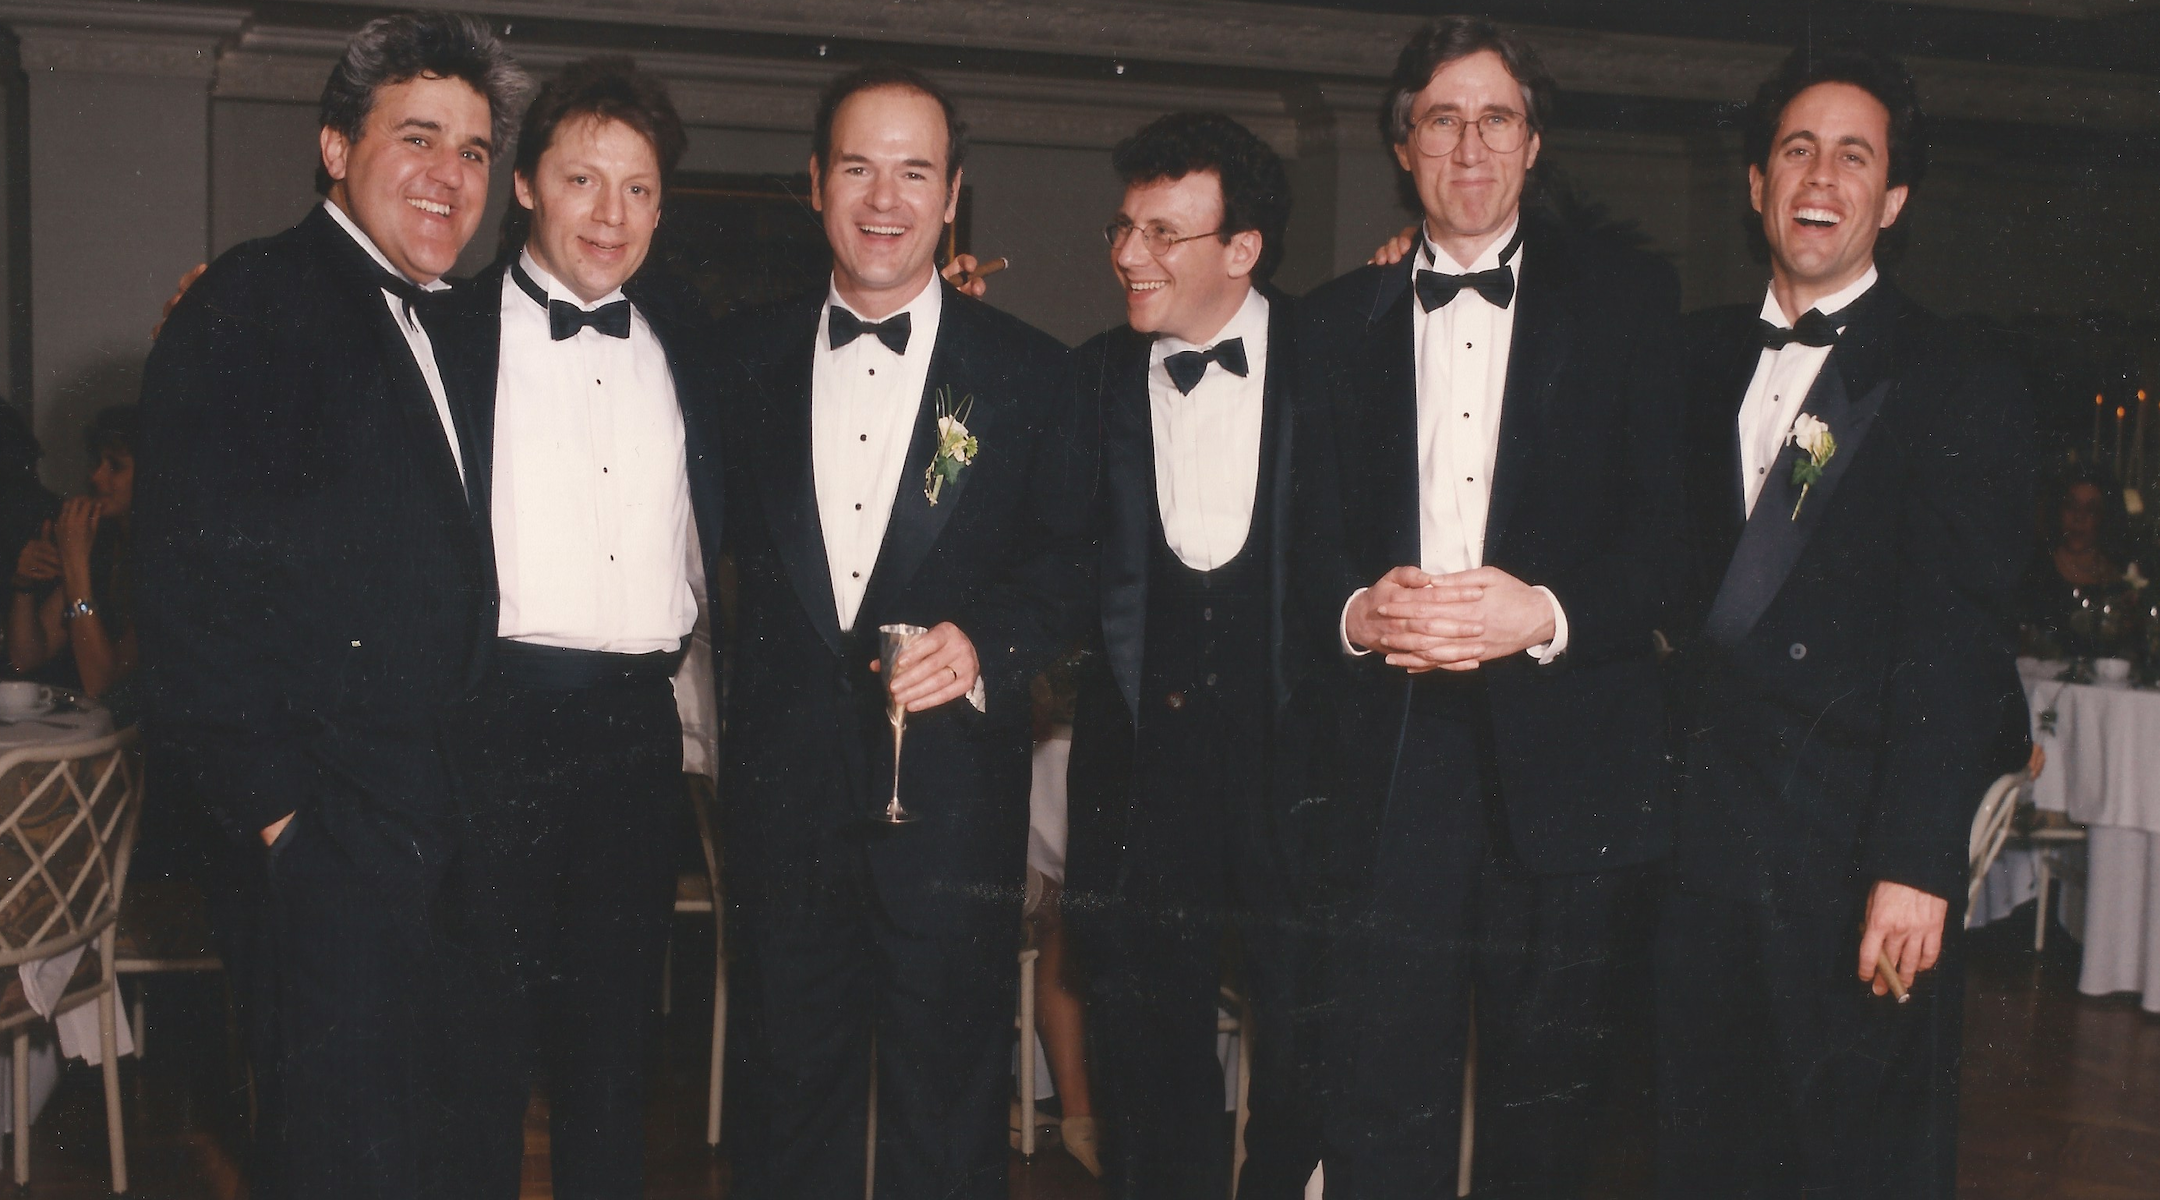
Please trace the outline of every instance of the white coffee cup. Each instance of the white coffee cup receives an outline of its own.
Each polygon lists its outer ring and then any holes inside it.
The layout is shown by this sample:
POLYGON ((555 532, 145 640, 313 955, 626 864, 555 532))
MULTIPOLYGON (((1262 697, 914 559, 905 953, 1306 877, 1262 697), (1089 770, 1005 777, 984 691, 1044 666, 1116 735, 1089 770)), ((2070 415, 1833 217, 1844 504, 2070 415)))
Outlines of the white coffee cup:
POLYGON ((0 717, 16 717, 36 714, 49 708, 52 703, 52 689, 45 685, 24 681, 0 681, 0 717))
POLYGON ((2095 676, 2099 682, 2107 684, 2124 684, 2130 679, 2131 663, 2128 659, 2119 657, 2104 657, 2096 660, 2094 664, 2095 676))

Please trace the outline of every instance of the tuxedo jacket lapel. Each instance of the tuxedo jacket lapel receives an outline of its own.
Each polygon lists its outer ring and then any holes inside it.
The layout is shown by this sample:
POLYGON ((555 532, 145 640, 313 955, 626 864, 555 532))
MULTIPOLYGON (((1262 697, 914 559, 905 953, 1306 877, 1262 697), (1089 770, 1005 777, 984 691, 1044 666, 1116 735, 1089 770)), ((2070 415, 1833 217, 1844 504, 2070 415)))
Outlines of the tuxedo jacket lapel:
POLYGON ((1271 673, 1277 707, 1288 704, 1290 689, 1285 605, 1289 584, 1289 560, 1292 525, 1290 513, 1293 423, 1290 413, 1299 368, 1295 339, 1294 301, 1270 288, 1265 293, 1270 303, 1267 373, 1263 389, 1262 469, 1255 495, 1255 518, 1261 505, 1268 505, 1272 543, 1267 547, 1270 585, 1269 650, 1271 673))
POLYGON ((463 442, 466 492, 475 517, 486 527, 491 515, 493 436, 500 357, 500 296, 503 271, 497 266, 458 288, 460 296, 428 321, 451 408, 463 442))
POLYGON ((1537 236, 1534 227, 1518 260, 1522 265, 1515 301, 1517 308, 1506 370, 1493 479, 1483 540, 1488 558, 1503 537, 1507 521, 1531 471, 1552 401, 1553 386, 1569 356, 1574 322, 1564 292, 1571 272, 1558 238, 1537 236))
POLYGON ((666 357, 684 429, 687 480, 704 568, 709 572, 719 553, 722 535, 720 524, 723 501, 719 484, 719 439, 714 424, 717 414, 713 400, 716 388, 697 340, 711 335, 711 325, 700 309, 686 314, 679 305, 703 305, 703 300, 684 284, 673 295, 656 280, 640 275, 625 284, 625 293, 653 330, 666 357))
POLYGON ((873 612, 872 602, 905 587, 928 554, 951 515, 957 509, 974 472, 964 469, 942 488, 934 506, 928 498, 924 474, 932 462, 937 444, 937 406, 942 395, 955 409, 969 405, 966 423, 984 453, 995 453, 995 412, 988 401, 979 400, 970 406, 970 385, 981 373, 971 354, 976 339, 970 323, 973 315, 948 295, 939 322, 939 331, 892 510, 863 610, 873 612))
POLYGON ((1134 720, 1138 721, 1140 682, 1144 654, 1148 572, 1155 519, 1156 490, 1151 409, 1148 384, 1150 339, 1138 334, 1119 333, 1105 355, 1103 451, 1108 533, 1102 558, 1102 623, 1107 661, 1134 720))
POLYGON ((807 615, 833 653, 841 651, 841 637, 824 536, 816 500, 812 451, 812 363, 820 295, 805 301, 799 312, 789 316, 789 331, 766 364, 760 387, 764 408, 758 434, 763 451, 748 456, 759 465, 761 498, 769 515, 773 543, 807 615))
POLYGON ((1337 427, 1346 434, 1341 455, 1343 487, 1365 492, 1365 503, 1345 505, 1349 512, 1361 512, 1378 524, 1385 561, 1392 564, 1420 562, 1421 547, 1414 309, 1415 302, 1410 284, 1414 255, 1400 268, 1384 273, 1377 291, 1363 349, 1352 369, 1356 377, 1348 388, 1338 388, 1334 409, 1337 427))
MULTIPOLYGON (((1871 320, 1872 312, 1856 313, 1846 335, 1822 367, 1801 408, 1802 415, 1814 415, 1828 426, 1837 446, 1820 477, 1805 493, 1790 477, 1803 452, 1788 439, 1769 471, 1754 508, 1742 527, 1734 552, 1708 617, 1707 632, 1719 644, 1731 647, 1746 636, 1774 600, 1830 506, 1833 493, 1857 456, 1891 387, 1891 380, 1883 378, 1881 344, 1887 337, 1883 321, 1871 320)), ((1737 445, 1731 474, 1737 483, 1737 445)))

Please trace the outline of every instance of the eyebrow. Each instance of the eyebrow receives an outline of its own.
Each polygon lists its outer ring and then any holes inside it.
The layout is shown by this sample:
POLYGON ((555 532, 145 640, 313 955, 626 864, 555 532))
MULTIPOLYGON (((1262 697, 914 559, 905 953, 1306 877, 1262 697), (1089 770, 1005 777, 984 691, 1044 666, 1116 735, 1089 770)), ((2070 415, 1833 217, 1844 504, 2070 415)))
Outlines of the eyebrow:
MULTIPOLYGON (((408 117, 393 127, 392 133, 398 133, 408 130, 417 130, 439 134, 444 131, 444 126, 439 122, 418 117, 408 117)), ((475 134, 464 143, 469 146, 476 146, 492 154, 492 145, 489 139, 475 134)))
MULTIPOLYGON (((839 162, 871 164, 871 159, 867 155, 856 153, 842 153, 837 156, 839 162)), ((932 161, 922 158, 909 158, 903 160, 900 165, 925 168, 933 168, 939 165, 932 161)))
MULTIPOLYGON (((1796 130, 1779 140, 1778 145, 1782 147, 1802 139, 1819 143, 1822 139, 1811 130, 1796 130)), ((1873 153, 1876 149, 1868 140, 1857 135, 1847 135, 1838 139, 1836 144, 1842 146, 1856 146, 1873 153)))
MULTIPOLYGON (((1460 112, 1465 110, 1462 105, 1450 101, 1436 104, 1425 110, 1424 116, 1444 112, 1460 112)), ((1485 113, 1519 114, 1521 110, 1496 102, 1488 102, 1477 111, 1485 113)))

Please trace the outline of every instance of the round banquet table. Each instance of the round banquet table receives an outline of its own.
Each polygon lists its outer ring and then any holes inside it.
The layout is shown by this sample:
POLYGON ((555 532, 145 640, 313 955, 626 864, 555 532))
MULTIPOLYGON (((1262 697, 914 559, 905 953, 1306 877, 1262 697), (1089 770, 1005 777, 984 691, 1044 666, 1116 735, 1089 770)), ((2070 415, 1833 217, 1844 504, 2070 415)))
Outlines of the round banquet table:
POLYGON ((2062 663, 2023 659, 2019 663, 2032 714, 2035 740, 2045 749, 2048 763, 2030 792, 2037 808, 2065 813, 2089 829, 2080 992, 2091 996, 2136 991, 2147 1011, 2160 1013, 2160 690, 2061 682, 2062 663))

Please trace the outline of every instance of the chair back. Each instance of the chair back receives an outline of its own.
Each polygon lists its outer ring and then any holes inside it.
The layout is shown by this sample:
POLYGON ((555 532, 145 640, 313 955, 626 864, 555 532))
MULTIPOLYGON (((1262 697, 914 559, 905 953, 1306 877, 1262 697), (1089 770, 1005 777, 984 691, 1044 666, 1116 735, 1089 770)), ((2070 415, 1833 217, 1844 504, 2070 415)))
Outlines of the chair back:
POLYGON ((1989 787, 1974 818, 1969 837, 1968 911, 2009 835, 2018 802, 2031 779, 2025 771, 2004 774, 1989 787))
POLYGON ((94 740, 61 745, 24 747, 0 754, 0 968, 53 956, 92 939, 113 924, 117 914, 139 814, 142 786, 141 766, 133 750, 137 732, 132 727, 94 740))

